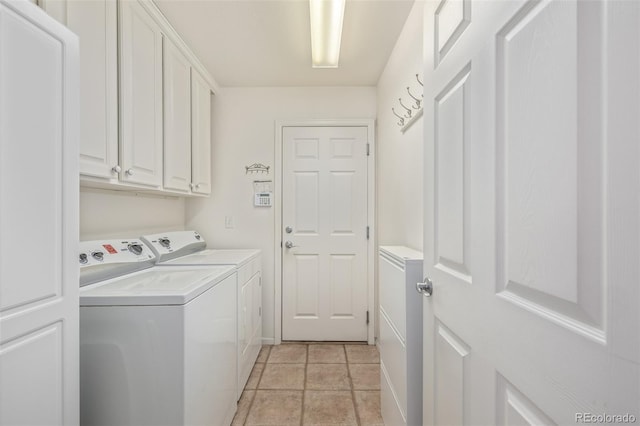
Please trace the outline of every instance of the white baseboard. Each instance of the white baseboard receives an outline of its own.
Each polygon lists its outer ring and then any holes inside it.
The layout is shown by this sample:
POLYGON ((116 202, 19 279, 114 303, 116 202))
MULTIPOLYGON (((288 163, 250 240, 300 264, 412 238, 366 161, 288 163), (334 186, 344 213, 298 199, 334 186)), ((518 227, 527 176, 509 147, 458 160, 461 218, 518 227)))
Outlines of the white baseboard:
POLYGON ((275 340, 276 339, 272 338, 263 337, 262 340, 262 344, 265 345, 274 345, 275 340))

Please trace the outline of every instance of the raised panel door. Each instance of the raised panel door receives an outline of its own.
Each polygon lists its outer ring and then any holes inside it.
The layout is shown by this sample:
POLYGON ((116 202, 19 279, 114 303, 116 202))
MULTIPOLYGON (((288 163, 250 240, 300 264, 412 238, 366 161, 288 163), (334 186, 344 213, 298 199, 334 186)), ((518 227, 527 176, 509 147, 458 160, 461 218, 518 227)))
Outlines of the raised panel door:
POLYGON ((78 38, 30 2, 0 0, 0 207, 0 346, 0 426, 44 424, 48 425, 79 424, 78 362, 78 272, 77 259, 78 225, 78 38), (33 256, 34 247, 38 248, 38 256, 33 256))
POLYGON ((80 113, 80 174, 109 179, 117 178, 118 155, 117 52, 117 0, 98 0, 92 1, 66 0, 67 26, 81 38, 80 49, 80 90, 82 107, 80 113))
POLYGON ((192 155, 191 163, 192 171, 192 193, 207 195, 211 193, 211 92, 208 85, 198 72, 192 69, 192 155))
POLYGON ((283 245, 283 325, 282 340, 344 340, 367 341, 367 194, 367 127, 284 127, 283 132, 283 189, 282 214, 283 228, 290 227, 292 231, 282 233, 283 242, 289 241, 292 246, 283 245))
POLYGON ((425 174, 424 273, 433 281, 433 296, 424 299, 424 424, 450 425, 572 424, 586 422, 590 415, 640 417, 640 318, 638 303, 640 216, 639 131, 636 118, 640 112, 640 30, 640 5, 636 2, 529 0, 502 2, 441 0, 425 4, 425 130, 425 174))
POLYGON ((140 0, 125 0, 119 2, 120 26, 120 151, 122 170, 120 176, 121 181, 156 187, 162 186, 163 147, 162 80, 162 31, 140 0))
POLYGON ((191 69, 189 61, 168 37, 163 38, 163 74, 164 130, 163 134, 164 140, 164 188, 184 192, 189 192, 191 181, 191 69))

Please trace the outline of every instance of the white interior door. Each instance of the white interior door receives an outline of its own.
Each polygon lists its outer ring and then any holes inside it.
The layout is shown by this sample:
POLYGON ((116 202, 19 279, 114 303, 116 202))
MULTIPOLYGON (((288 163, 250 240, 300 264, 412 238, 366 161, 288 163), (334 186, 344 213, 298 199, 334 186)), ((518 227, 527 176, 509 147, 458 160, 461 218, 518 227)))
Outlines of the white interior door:
POLYGON ((367 341, 367 246, 367 157, 368 127, 284 127, 283 131, 282 260, 283 340, 308 340, 367 341))
POLYGON ((640 418, 639 209, 639 149, 640 3, 627 1, 500 1, 445 0, 427 2, 425 14, 425 208, 424 271, 434 284, 432 298, 424 298, 424 424, 456 425, 469 424, 571 424, 588 422, 588 415, 631 415, 640 418))
POLYGON ((36 6, 25 1, 0 0, 0 425, 76 425, 79 421, 79 375, 78 371, 79 329, 77 244, 78 240, 78 38, 36 6))

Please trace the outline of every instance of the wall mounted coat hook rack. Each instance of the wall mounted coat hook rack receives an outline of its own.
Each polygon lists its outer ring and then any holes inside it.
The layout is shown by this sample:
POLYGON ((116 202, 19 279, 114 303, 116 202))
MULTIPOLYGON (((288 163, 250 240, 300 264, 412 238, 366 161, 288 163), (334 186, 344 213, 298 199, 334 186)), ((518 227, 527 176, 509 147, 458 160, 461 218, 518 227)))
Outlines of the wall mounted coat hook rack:
POLYGON ((410 97, 415 101, 415 105, 411 106, 415 109, 418 110, 421 108, 421 98, 418 98, 413 95, 410 90, 410 88, 411 87, 407 86, 407 91, 410 97))
POLYGON ((267 166, 261 163, 255 163, 249 166, 245 166, 245 174, 254 173, 264 173, 268 174, 269 172, 270 166, 267 166))
POLYGON ((405 118, 400 115, 396 113, 394 108, 392 108, 392 111, 394 115, 400 119, 401 120, 397 123, 399 127, 404 125, 405 118))

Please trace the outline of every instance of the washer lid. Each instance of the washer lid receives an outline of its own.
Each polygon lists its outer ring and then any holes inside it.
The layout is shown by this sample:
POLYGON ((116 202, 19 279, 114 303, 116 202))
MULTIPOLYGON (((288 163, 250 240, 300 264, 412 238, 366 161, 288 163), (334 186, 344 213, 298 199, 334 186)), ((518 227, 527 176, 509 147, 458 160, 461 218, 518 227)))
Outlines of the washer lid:
POLYGON ((166 265, 242 265, 260 254, 260 250, 254 249, 232 249, 226 250, 212 249, 208 249, 162 263, 166 265))
POLYGON ((165 305, 183 305, 209 289, 227 277, 234 273, 234 268, 230 266, 213 266, 205 268, 154 268, 84 287, 80 290, 80 306, 123 306, 144 305, 148 306, 165 305))

